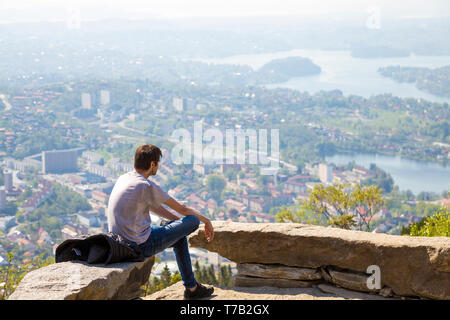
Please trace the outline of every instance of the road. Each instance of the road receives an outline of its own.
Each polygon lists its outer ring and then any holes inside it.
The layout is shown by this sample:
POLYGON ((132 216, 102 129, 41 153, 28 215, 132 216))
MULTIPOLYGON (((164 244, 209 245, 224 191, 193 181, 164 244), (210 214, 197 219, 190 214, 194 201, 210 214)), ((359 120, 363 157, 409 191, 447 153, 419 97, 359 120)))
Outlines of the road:
MULTIPOLYGON (((145 133, 144 131, 128 127, 124 124, 126 120, 122 120, 121 122, 117 123, 108 123, 104 124, 109 127, 108 128, 112 129, 118 126, 123 129, 128 130, 146 137, 149 136, 153 136, 158 138, 164 140, 168 141, 172 143, 178 144, 180 141, 176 139, 161 136, 154 134, 149 133, 145 133)), ((293 171, 297 171, 297 167, 294 165, 280 159, 275 158, 268 155, 268 160, 276 162, 278 161, 280 164, 286 166, 289 170, 293 171)), ((197 144, 194 142, 191 143, 192 150, 196 150, 196 148, 204 148, 206 144, 197 144)), ((224 147, 220 147, 212 154, 224 154, 224 147)), ((260 151, 248 150, 250 154, 256 153, 259 155, 260 151)), ((121 138, 126 136, 117 135, 112 136, 121 138)), ((214 150, 214 146, 208 146, 213 150, 214 150)), ((235 152, 233 152, 233 156, 237 156, 235 152)), ((128 137, 131 138, 133 137, 128 137)))

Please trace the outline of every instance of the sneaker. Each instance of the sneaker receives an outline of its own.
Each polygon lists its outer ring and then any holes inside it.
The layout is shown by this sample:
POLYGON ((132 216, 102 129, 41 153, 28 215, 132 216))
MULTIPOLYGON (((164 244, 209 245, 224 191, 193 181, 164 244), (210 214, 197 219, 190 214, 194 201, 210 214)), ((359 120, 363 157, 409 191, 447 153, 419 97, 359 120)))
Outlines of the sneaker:
POLYGON ((199 283, 197 283, 197 288, 193 291, 192 292, 188 289, 186 288, 184 292, 184 299, 187 300, 192 300, 199 299, 211 296, 212 295, 214 291, 214 287, 207 287, 199 283))

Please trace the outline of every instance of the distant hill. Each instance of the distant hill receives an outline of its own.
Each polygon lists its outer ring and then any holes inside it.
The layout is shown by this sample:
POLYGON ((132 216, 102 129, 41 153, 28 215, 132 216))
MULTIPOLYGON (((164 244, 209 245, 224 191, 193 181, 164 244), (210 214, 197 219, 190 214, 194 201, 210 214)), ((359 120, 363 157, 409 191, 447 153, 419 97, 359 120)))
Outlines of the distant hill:
POLYGON ((356 58, 379 58, 400 57, 408 57, 411 53, 407 50, 401 49, 384 46, 358 46, 351 49, 351 55, 356 58))

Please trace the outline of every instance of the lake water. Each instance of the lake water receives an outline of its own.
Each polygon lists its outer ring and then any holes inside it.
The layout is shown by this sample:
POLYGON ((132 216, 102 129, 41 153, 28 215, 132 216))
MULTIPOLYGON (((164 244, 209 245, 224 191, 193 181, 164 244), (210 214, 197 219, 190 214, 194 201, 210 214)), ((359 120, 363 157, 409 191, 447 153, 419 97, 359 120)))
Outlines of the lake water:
POLYGON ((240 55, 217 59, 194 59, 203 62, 222 64, 233 64, 248 65, 255 70, 274 59, 298 56, 309 58, 322 69, 321 74, 313 76, 292 78, 288 82, 266 85, 267 88, 283 87, 315 93, 321 90, 330 90, 339 89, 346 95, 353 94, 367 97, 378 94, 391 93, 395 96, 421 98, 436 102, 450 102, 450 98, 436 96, 417 89, 414 84, 398 83, 388 78, 382 76, 377 72, 377 68, 393 65, 435 68, 450 65, 450 56, 418 56, 412 55, 408 57, 390 58, 375 58, 365 59, 352 57, 349 51, 336 51, 295 49, 293 50, 273 53, 240 55))
POLYGON ((446 166, 436 163, 422 162, 406 159, 396 156, 391 156, 371 154, 356 154, 352 155, 344 154, 337 154, 329 157, 325 157, 326 161, 340 165, 345 164, 354 160, 357 164, 367 168, 370 168, 370 163, 374 163, 380 168, 391 174, 395 184, 399 186, 400 190, 410 190, 416 195, 422 191, 431 191, 440 194, 445 190, 450 190, 450 166, 446 166))
MULTIPOLYGON (((273 53, 240 55, 217 59, 195 59, 206 63, 247 65, 255 70, 274 59, 284 58, 292 56, 299 56, 309 58, 322 69, 321 75, 293 78, 286 82, 282 83, 266 85, 267 88, 283 87, 315 93, 321 90, 330 90, 339 89, 346 95, 353 94, 368 97, 379 94, 390 93, 394 96, 420 98, 435 102, 450 102, 450 98, 440 97, 419 90, 412 84, 398 83, 377 73, 377 68, 393 65, 435 68, 450 65, 450 56, 415 56, 392 58, 374 58, 366 59, 352 57, 349 51, 335 51, 294 49, 293 50, 273 53)), ((379 167, 391 174, 395 182, 401 190, 409 189, 416 194, 422 191, 432 191, 440 194, 445 190, 450 190, 450 167, 445 167, 436 163, 419 162, 392 156, 361 154, 355 155, 336 155, 326 160, 338 164, 344 164, 354 160, 360 165, 369 168, 370 163, 374 163, 379 167)))

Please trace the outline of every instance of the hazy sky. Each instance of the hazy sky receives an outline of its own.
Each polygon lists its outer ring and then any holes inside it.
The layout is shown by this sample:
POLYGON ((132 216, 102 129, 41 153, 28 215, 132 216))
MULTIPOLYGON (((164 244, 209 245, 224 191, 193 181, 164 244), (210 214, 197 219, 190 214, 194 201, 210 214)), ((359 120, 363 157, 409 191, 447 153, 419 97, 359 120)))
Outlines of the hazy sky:
POLYGON ((369 8, 378 7, 381 13, 386 17, 450 17, 450 0, 308 0, 193 0, 75 0, 0 0, 0 22, 51 21, 64 21, 70 12, 79 12, 81 20, 95 20, 109 18, 119 18, 140 19, 152 17, 170 18, 187 17, 223 17, 257 15, 291 15, 307 17, 312 17, 320 15, 329 15, 339 17, 366 14, 369 8))

